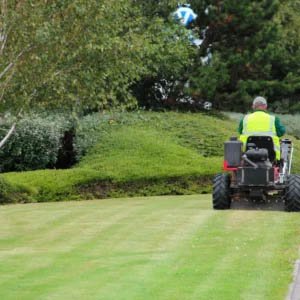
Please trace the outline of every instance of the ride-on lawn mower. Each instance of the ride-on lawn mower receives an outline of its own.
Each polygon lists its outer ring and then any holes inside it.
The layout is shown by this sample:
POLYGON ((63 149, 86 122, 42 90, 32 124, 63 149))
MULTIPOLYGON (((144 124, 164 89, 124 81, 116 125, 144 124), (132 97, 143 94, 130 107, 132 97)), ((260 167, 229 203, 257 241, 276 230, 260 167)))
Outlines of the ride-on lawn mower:
POLYGON ((272 137, 268 136, 249 136, 244 150, 243 143, 233 136, 229 141, 225 142, 224 149, 224 166, 223 168, 226 173, 216 175, 213 182, 213 209, 229 209, 231 205, 232 200, 240 200, 244 199, 254 202, 268 202, 275 198, 284 202, 285 211, 300 211, 300 175, 290 175, 291 169, 293 153, 293 146, 291 141, 287 139, 281 140, 280 155, 280 160, 277 160, 272 137))

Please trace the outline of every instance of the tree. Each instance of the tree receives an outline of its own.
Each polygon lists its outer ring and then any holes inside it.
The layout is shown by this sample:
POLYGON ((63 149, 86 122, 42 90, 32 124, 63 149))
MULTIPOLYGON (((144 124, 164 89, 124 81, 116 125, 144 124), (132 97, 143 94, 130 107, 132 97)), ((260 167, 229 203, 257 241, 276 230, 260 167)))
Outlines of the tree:
MULTIPOLYGON (((13 81, 19 65, 21 64, 24 57, 30 50, 34 46, 26 39, 26 35, 25 31, 28 27, 27 18, 24 14, 24 22, 20 25, 24 25, 23 32, 16 30, 15 26, 20 20, 19 16, 23 15, 23 6, 21 2, 17 1, 12 1, 8 3, 7 0, 2 0, 0 4, 0 24, 1 28, 0 35, 0 86, 1 90, 0 99, 0 104, 5 107, 13 103, 7 103, 5 96, 7 91, 11 86, 12 81, 13 81)), ((14 131, 16 126, 16 122, 14 122, 3 139, 0 141, 0 148, 2 148, 14 131)), ((18 106, 18 111, 17 118, 21 113, 23 108, 18 106)), ((35 19, 36 15, 33 13, 31 18, 35 19)))
POLYGON ((93 0, 87 2, 80 0, 48 0, 43 2, 15 1, 6 6, 6 28, 11 28, 5 39, 4 54, 0 63, 4 67, 6 62, 18 56, 18 60, 6 75, 1 82, 6 87, 0 107, 2 111, 15 109, 21 106, 27 109, 33 107, 64 107, 81 110, 101 109, 119 106, 126 107, 132 107, 136 105, 136 100, 131 92, 132 85, 143 78, 150 76, 155 76, 163 69, 174 70, 185 63, 189 54, 182 41, 175 38, 179 29, 165 23, 163 19, 157 16, 150 18, 144 14, 142 7, 135 0, 105 0, 101 1, 93 0))
POLYGON ((227 0, 225 1, 208 1, 203 5, 209 8, 209 13, 205 20, 207 22, 201 27, 209 27, 205 34, 205 41, 199 54, 200 57, 204 56, 209 47, 215 58, 213 63, 203 66, 200 58, 198 59, 198 63, 191 80, 193 89, 199 88, 200 95, 214 102, 216 108, 235 108, 244 109, 251 100, 252 96, 258 93, 268 94, 268 85, 278 79, 273 76, 272 64, 280 57, 281 53, 274 46, 280 39, 278 24, 273 21, 276 14, 279 8, 278 0, 250 1, 246 2, 234 0, 227 0), (210 86, 214 86, 214 93, 206 92, 211 90, 210 86), (211 76, 203 76, 202 78, 197 74, 208 74, 211 76))
POLYGON ((271 0, 244 2, 246 1, 229 0, 219 1, 206 0, 202 1, 191 1, 199 16, 197 24, 201 29, 205 29, 204 40, 199 53, 191 79, 191 85, 192 91, 197 93, 199 97, 207 99, 214 102, 214 106, 221 109, 246 110, 254 96, 260 94, 266 96, 274 110, 285 112, 299 110, 299 51, 300 47, 299 17, 297 13, 300 5, 298 0, 294 1, 288 0, 283 1, 271 0), (204 65, 201 58, 205 57, 209 50, 213 55, 212 63, 204 65))
POLYGON ((137 98, 146 100, 139 104, 151 103, 155 84, 165 82, 172 84, 174 97, 183 92, 189 82, 189 91, 196 99, 213 101, 217 108, 244 109, 255 94, 262 94, 268 97, 275 108, 280 107, 279 102, 282 98, 286 99, 287 109, 299 109, 297 100, 299 93, 299 18, 296 13, 299 8, 299 0, 292 1, 264 0, 247 1, 229 0, 191 0, 192 7, 199 16, 195 25, 204 42, 199 49, 190 46, 187 37, 187 30, 175 24, 170 16, 175 9, 177 1, 115 0, 90 1, 76 0, 51 0, 41 1, 1 0, 0 65, 0 112, 9 111, 17 113, 21 106, 25 111, 34 107, 49 108, 62 107, 79 110, 90 110, 105 109, 118 106, 128 108, 137 106, 137 98), (212 53, 213 59, 211 63, 202 63, 208 52, 212 53))
POLYGON ((177 106, 178 100, 183 94, 184 86, 187 81, 190 68, 193 68, 193 61, 197 51, 191 44, 189 40, 189 32, 182 26, 176 23, 171 14, 176 10, 178 1, 170 1, 164 0, 156 1, 136 0, 135 2, 141 9, 144 16, 150 23, 154 24, 158 22, 160 26, 153 30, 151 39, 155 39, 155 45, 156 51, 152 51, 150 67, 151 72, 146 73, 137 83, 133 85, 133 90, 134 94, 138 100, 139 105, 148 108, 160 108, 166 105, 177 106))

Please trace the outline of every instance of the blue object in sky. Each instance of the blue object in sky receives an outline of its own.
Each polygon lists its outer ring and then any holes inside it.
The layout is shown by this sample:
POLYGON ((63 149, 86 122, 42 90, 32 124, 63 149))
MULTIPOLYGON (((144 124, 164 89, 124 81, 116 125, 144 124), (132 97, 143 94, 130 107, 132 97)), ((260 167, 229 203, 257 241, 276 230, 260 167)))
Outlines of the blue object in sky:
POLYGON ((198 16, 190 7, 186 6, 181 6, 175 11, 174 15, 175 19, 179 20, 179 21, 182 25, 187 26, 195 20, 196 20, 198 16))

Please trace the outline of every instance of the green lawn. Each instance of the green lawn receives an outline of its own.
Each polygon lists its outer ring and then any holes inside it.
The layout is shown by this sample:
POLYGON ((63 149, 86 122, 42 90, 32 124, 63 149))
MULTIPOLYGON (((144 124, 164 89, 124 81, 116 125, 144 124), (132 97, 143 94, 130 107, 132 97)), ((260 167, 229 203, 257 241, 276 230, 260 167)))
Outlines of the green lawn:
POLYGON ((0 210, 0 299, 89 299, 118 300, 153 299, 180 300, 189 299, 222 300, 245 299, 282 300, 287 293, 289 284, 292 279, 293 263, 297 259, 300 240, 300 219, 298 214, 269 211, 245 211, 241 210, 215 211, 211 210, 210 196, 189 196, 119 199, 79 202, 69 202, 3 206, 0 210))

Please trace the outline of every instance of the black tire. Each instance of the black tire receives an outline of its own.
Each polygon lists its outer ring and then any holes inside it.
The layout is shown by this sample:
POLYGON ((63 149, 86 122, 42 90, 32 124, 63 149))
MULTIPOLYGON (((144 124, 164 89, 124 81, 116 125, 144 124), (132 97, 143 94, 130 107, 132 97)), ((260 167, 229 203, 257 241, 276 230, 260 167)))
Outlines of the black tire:
POLYGON ((230 208, 231 204, 230 189, 230 178, 229 174, 219 174, 217 175, 216 175, 213 181, 213 208, 219 210, 231 209, 230 208))
POLYGON ((287 186, 285 192, 284 201, 285 199, 285 211, 292 212, 299 212, 300 210, 300 175, 290 175, 287 182, 287 186))

